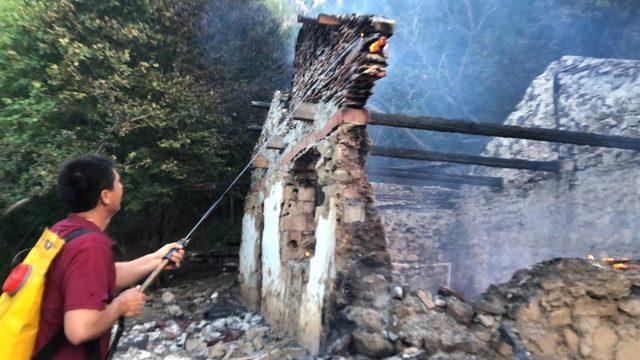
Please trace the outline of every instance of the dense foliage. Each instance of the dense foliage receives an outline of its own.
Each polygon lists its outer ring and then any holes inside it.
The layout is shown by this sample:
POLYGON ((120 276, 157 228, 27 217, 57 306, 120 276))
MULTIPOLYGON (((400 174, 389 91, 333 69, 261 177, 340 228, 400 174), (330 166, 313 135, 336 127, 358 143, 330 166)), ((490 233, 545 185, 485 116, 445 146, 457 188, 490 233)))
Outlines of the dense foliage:
MULTIPOLYGON (((54 194, 56 172, 64 160, 78 154, 97 152, 113 157, 119 165, 125 187, 125 210, 113 220, 112 232, 122 245, 154 246, 175 236, 184 235, 217 190, 200 191, 192 185, 229 179, 249 157, 256 135, 246 131, 247 125, 264 114, 249 108, 250 100, 269 98, 273 90, 282 85, 287 72, 281 27, 262 2, 251 0, 198 0, 190 1, 114 0, 0 0, 0 191, 0 209, 6 209, 16 202, 20 205, 3 218, 0 236, 13 251, 65 213, 54 194)), ((220 221, 211 221, 210 226, 230 228, 220 221)), ((227 233, 228 239, 238 241, 236 233, 227 233)), ((205 230, 200 235, 210 236, 211 230, 205 230)), ((217 218, 231 220, 229 214, 217 218)))

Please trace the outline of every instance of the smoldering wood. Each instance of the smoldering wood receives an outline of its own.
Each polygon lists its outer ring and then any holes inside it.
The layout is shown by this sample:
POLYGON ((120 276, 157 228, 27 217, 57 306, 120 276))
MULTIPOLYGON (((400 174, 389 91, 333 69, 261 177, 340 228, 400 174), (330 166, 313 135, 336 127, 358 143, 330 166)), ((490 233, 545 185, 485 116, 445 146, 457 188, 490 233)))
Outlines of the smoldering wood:
POLYGON ((408 185, 421 186, 430 185, 429 182, 443 184, 485 186, 499 189, 503 187, 503 182, 502 178, 494 177, 467 175, 457 175, 444 173, 411 171, 396 169, 379 167, 366 170, 370 177, 381 180, 380 182, 392 182, 390 178, 415 180, 410 183, 405 183, 408 185), (427 182, 416 180, 426 180, 427 182))
POLYGON ((605 135, 582 132, 540 128, 531 128, 518 126, 476 122, 463 120, 456 120, 425 116, 409 116, 401 114, 387 114, 372 112, 370 124, 406 128, 444 132, 489 136, 523 139, 560 143, 632 150, 640 150, 640 139, 623 136, 605 135))
POLYGON ((509 159, 471 155, 437 152, 433 151, 408 149, 374 146, 371 150, 371 155, 395 158, 428 161, 445 162, 503 168, 522 169, 535 171, 558 172, 561 164, 557 161, 536 161, 517 159, 509 159))

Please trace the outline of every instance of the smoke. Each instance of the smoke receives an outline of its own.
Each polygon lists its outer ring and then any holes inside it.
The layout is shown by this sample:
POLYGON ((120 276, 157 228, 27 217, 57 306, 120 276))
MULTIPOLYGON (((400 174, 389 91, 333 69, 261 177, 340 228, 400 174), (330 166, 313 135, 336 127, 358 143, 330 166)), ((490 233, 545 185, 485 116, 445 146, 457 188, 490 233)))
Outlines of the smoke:
MULTIPOLYGON (((529 1, 497 0, 368 0, 351 1, 330 0, 288 0, 291 5, 309 16, 325 13, 352 13, 381 15, 396 21, 396 30, 388 46, 389 64, 387 77, 377 82, 368 106, 372 111, 434 116, 502 124, 523 98, 525 90, 553 62, 566 55, 600 58, 640 59, 640 2, 633 0, 608 1, 594 0, 551 0, 529 1)), ((584 178, 575 184, 567 179, 539 190, 536 196, 527 198, 526 191, 506 195, 493 204, 479 203, 466 208, 466 216, 477 222, 476 228, 457 228, 439 240, 449 259, 457 263, 481 261, 487 272, 504 277, 520 259, 523 267, 542 257, 553 256, 549 250, 531 244, 566 241, 566 250, 558 250, 557 256, 584 256, 599 239, 624 234, 625 244, 637 238, 630 235, 632 227, 601 220, 610 217, 628 220, 628 216, 615 216, 614 191, 589 205, 578 197, 606 193, 595 184, 603 178, 584 178), (467 249, 454 248, 465 241, 473 246, 467 249), (561 195, 567 204, 555 202, 561 195)), ((483 152, 490 138, 371 126, 369 131, 375 145, 474 154, 483 152)), ((433 164, 372 157, 367 166, 404 167, 433 164)), ((474 275, 474 266, 470 265, 456 276, 458 284, 472 293, 488 284, 473 282, 462 284, 466 275, 470 280, 474 275)), ((438 167, 439 172, 466 174, 471 173, 471 166, 447 165, 438 167)), ((618 245, 600 246, 596 248, 603 253, 618 245)))
MULTIPOLYGON (((388 77, 376 83, 374 96, 368 101, 369 108, 376 111, 500 123, 512 112, 532 80, 552 62, 565 55, 573 55, 614 58, 640 58, 640 3, 628 0, 609 2, 590 0, 573 1, 561 0, 549 0, 530 2, 503 0, 374 0, 345 1, 339 0, 288 0, 301 12, 311 16, 320 13, 352 13, 381 15, 397 21, 396 31, 388 46, 389 58, 388 77)), ((381 146, 403 143, 448 151, 480 152, 488 139, 474 137, 436 134, 420 131, 409 137, 405 131, 391 130, 377 136, 381 146)))

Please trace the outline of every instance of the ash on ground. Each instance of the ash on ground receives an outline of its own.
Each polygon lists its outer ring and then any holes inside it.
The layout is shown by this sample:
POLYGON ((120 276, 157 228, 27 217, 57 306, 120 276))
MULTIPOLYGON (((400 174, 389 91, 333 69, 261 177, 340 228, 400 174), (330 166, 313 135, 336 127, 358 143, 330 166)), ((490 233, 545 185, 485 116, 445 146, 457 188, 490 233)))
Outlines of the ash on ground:
POLYGON ((234 359, 258 359, 265 360, 288 359, 315 359, 292 340, 268 327, 260 315, 250 312, 243 308, 238 299, 237 274, 225 274, 218 276, 196 280, 184 280, 175 286, 156 290, 149 293, 147 303, 140 317, 128 319, 114 359, 119 360, 133 360, 234 359))

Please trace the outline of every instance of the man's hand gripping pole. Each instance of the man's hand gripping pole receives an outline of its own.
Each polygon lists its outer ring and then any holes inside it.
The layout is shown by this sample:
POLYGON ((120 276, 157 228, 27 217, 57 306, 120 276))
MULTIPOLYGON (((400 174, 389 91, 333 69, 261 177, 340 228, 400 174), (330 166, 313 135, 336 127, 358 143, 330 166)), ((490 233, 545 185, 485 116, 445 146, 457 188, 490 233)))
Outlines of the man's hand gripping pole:
POLYGON ((172 255, 182 249, 186 248, 191 239, 189 238, 185 238, 178 241, 178 244, 181 245, 181 249, 174 248, 167 253, 163 258, 161 263, 157 266, 140 287, 140 292, 145 293, 151 284, 156 280, 159 275, 166 267, 171 261, 172 255))

